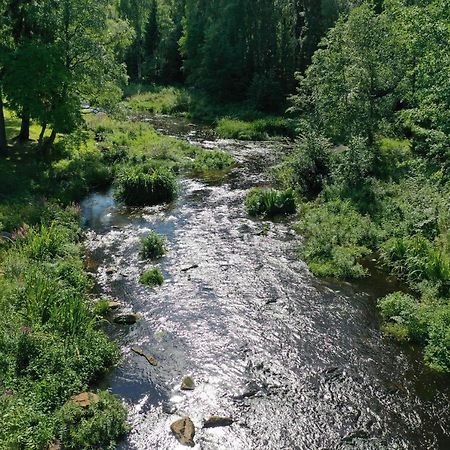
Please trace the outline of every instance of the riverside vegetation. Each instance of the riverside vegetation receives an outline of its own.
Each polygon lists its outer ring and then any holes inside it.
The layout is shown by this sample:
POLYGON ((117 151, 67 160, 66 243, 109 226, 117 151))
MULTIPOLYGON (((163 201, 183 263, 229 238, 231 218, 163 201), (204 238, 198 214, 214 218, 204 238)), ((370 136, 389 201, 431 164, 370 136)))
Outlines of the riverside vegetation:
MULTIPOLYGON (((115 197, 129 207, 152 205, 175 199, 179 173, 199 175, 230 170, 234 163, 232 156, 217 150, 208 151, 157 133, 150 124, 133 120, 149 113, 179 114, 213 124, 219 137, 243 139, 264 139, 280 135, 296 138, 294 151, 271 171, 276 189, 260 189, 250 192, 245 203, 249 213, 260 217, 298 212, 298 232, 307 237, 300 253, 315 275, 351 279, 368 275, 364 258, 376 256, 380 265, 409 284, 410 291, 394 293, 378 301, 384 331, 398 340, 423 345, 425 364, 437 371, 450 372, 450 123, 448 119, 450 80, 442 75, 450 71, 450 8, 447 0, 354 0, 330 1, 216 0, 206 3, 196 0, 65 0, 60 2, 0 0, 0 273, 0 449, 46 449, 50 444, 65 449, 111 448, 127 430, 125 407, 107 391, 100 391, 88 407, 79 406, 73 396, 94 389, 98 380, 121 358, 117 346, 109 340, 103 326, 107 303, 93 301, 91 280, 84 271, 82 239, 76 203, 92 190, 113 186, 115 197)), ((162 238, 152 234, 143 244, 144 259, 164 255, 162 238)), ((144 284, 157 285, 163 281, 158 269, 152 269, 141 278, 144 284)))

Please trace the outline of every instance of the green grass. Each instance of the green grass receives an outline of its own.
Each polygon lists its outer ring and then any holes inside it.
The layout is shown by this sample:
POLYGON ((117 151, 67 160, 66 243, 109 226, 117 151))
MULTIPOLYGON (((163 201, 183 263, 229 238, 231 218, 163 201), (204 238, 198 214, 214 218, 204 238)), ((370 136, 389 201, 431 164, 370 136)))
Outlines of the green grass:
POLYGON ((141 240, 141 249, 140 254, 142 258, 147 259, 155 259, 160 258, 165 255, 166 251, 166 238, 153 231, 151 231, 146 237, 141 240))
POLYGON ((154 114, 180 114, 189 112, 191 98, 187 89, 174 87, 167 87, 152 85, 142 85, 134 84, 129 86, 125 93, 126 98, 125 107, 135 113, 154 114))
POLYGON ((268 217, 273 217, 279 215, 295 214, 296 210, 296 202, 294 193, 292 190, 280 191, 272 189, 253 188, 247 195, 245 201, 245 205, 248 213, 253 216, 268 217))
POLYGON ((231 118, 223 118, 219 119, 216 129, 217 134, 223 138, 246 140, 267 140, 275 136, 284 136, 293 137, 294 133, 293 125, 288 120, 281 117, 269 117, 271 116, 249 121, 231 118))
POLYGON ((211 150, 207 151, 202 151, 198 153, 191 166, 191 170, 196 173, 201 173, 219 171, 224 171, 228 170, 233 167, 235 163, 235 159, 228 153, 224 151, 216 150, 211 150))
POLYGON ((163 284, 164 280, 163 276, 159 268, 154 267, 150 269, 141 274, 140 279, 140 283, 149 287, 153 287, 160 286, 163 284))

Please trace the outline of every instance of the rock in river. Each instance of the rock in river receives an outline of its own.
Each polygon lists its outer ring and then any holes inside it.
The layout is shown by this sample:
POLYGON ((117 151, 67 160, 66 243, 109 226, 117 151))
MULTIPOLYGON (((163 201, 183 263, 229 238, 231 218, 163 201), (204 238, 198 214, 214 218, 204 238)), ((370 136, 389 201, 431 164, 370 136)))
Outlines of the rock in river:
POLYGON ((171 424, 171 430, 175 435, 181 444, 193 447, 195 445, 194 441, 195 431, 195 427, 193 423, 189 417, 185 417, 171 424))
POLYGON ((157 361, 153 356, 146 353, 141 349, 134 347, 130 349, 132 350, 131 351, 138 355, 143 357, 153 366, 157 366, 157 361))
POLYGON ((138 314, 134 313, 128 313, 130 314, 125 314, 117 316, 114 318, 114 322, 118 324, 126 325, 130 325, 134 324, 138 321, 140 317, 138 314))
POLYGON ((187 376, 183 378, 181 385, 181 390, 193 390, 195 389, 195 385, 194 381, 191 376, 187 376))
POLYGON ((235 421, 233 419, 229 417, 217 416, 211 416, 211 417, 207 419, 204 423, 203 428, 224 427, 232 425, 235 421))
POLYGON ((87 408, 92 404, 98 403, 99 401, 99 396, 96 394, 92 392, 85 392, 71 397, 70 400, 83 408, 87 408))

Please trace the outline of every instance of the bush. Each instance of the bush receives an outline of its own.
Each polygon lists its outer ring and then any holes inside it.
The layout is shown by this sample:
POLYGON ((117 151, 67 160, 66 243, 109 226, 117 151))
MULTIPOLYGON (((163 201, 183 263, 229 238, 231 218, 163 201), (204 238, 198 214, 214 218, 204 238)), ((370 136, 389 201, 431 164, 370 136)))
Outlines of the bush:
POLYGON ((399 341, 412 341, 426 347, 424 356, 426 364, 434 370, 445 372, 450 372, 450 304, 434 299, 419 301, 407 294, 397 292, 387 296, 379 301, 378 305, 384 322, 383 329, 399 341))
POLYGON ((432 283, 437 289, 440 295, 448 295, 450 287, 450 255, 447 251, 446 246, 441 247, 436 243, 431 242, 421 235, 415 235, 410 237, 398 238, 391 238, 382 244, 380 250, 380 256, 382 261, 397 275, 405 279, 414 287, 418 288, 421 282, 426 281, 432 283))
POLYGON ((152 259, 161 258, 166 252, 166 239, 162 236, 152 231, 149 235, 142 239, 141 244, 141 250, 140 254, 142 258, 148 259, 152 259))
POLYGON ((255 216, 272 217, 278 215, 292 214, 296 212, 295 196, 292 190, 281 191, 270 189, 254 188, 246 195, 245 204, 247 210, 250 215, 255 216))
POLYGON ((140 283, 145 285, 149 287, 161 286, 163 284, 164 280, 163 276, 159 268, 154 267, 141 274, 140 279, 140 283))
POLYGON ((98 403, 93 403, 87 408, 83 408, 71 401, 67 402, 59 411, 57 419, 58 437, 64 449, 71 450, 88 450, 94 448, 108 449, 112 450, 116 448, 117 440, 128 432, 128 428, 126 422, 127 413, 124 405, 108 392, 100 392, 98 403))
POLYGON ((275 169, 275 175, 277 179, 284 187, 298 190, 306 198, 311 199, 317 196, 323 189, 329 178, 331 167, 331 145, 330 141, 310 129, 301 137, 297 143, 296 149, 292 155, 281 165, 275 169))
POLYGON ((384 330, 401 341, 410 340, 423 344, 426 338, 427 330, 426 321, 424 311, 416 299, 409 295, 400 292, 396 292, 385 297, 378 302, 378 306, 385 325, 384 330))
POLYGON ((305 259, 313 273, 319 276, 333 276, 345 278, 358 278, 365 275, 366 271, 362 266, 359 261, 362 256, 369 254, 376 244, 377 238, 376 229, 368 217, 360 215, 348 201, 335 201, 322 204, 312 204, 306 208, 305 213, 298 226, 298 231, 306 236, 306 241, 300 253, 305 259))
POLYGON ((115 183, 115 196, 129 206, 136 206, 155 205, 172 201, 175 197, 177 189, 176 177, 172 171, 164 168, 155 168, 143 165, 134 167, 128 166, 122 170, 115 183))

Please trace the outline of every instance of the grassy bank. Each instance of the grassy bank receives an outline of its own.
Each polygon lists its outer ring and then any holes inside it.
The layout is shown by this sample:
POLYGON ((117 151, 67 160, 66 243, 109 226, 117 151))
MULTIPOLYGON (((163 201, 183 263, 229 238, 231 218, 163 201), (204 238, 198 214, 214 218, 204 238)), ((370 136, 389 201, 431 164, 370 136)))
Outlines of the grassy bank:
POLYGON ((348 147, 333 147, 330 142, 316 133, 310 131, 299 141, 295 152, 274 171, 275 180, 284 188, 295 189, 304 199, 298 231, 307 238, 301 249, 301 256, 308 264, 312 272, 319 276, 352 279, 368 275, 362 259, 369 254, 378 255, 378 262, 389 272, 404 280, 415 293, 414 297, 400 293, 379 301, 379 306, 385 329, 391 336, 403 342, 415 342, 425 347, 425 361, 433 369, 450 372, 450 181, 442 167, 414 153, 408 141, 382 138, 372 148, 356 138, 348 147))
POLYGON ((295 123, 282 115, 275 116, 256 110, 249 102, 223 104, 209 98, 203 93, 182 87, 167 87, 151 85, 131 85, 126 92, 125 108, 135 114, 162 114, 179 115, 214 126, 218 135, 223 138, 247 140, 264 140, 276 137, 295 137, 295 123))
MULTIPOLYGON (((92 282, 84 271, 79 212, 75 204, 91 190, 115 184, 118 198, 124 200, 136 186, 135 179, 145 184, 151 197, 143 199, 143 204, 152 204, 156 194, 158 201, 170 201, 176 193, 176 179, 179 172, 202 174, 218 170, 227 170, 235 162, 229 156, 217 151, 207 151, 156 133, 150 125, 118 120, 100 114, 86 116, 87 128, 72 135, 59 137, 50 154, 42 154, 37 143, 39 127, 31 125, 31 142, 18 146, 11 141, 8 158, 0 159, 0 308, 0 449, 46 449, 50 443, 59 443, 66 449, 114 448, 116 441, 127 431, 125 407, 108 392, 99 392, 92 396, 90 407, 80 406, 73 396, 94 389, 96 381, 120 359, 118 348, 105 334, 91 295, 92 282), (160 180, 170 181, 170 196, 162 198, 160 180)), ((7 111, 8 137, 17 135, 20 122, 7 111)))

